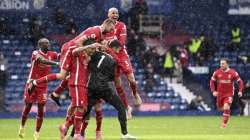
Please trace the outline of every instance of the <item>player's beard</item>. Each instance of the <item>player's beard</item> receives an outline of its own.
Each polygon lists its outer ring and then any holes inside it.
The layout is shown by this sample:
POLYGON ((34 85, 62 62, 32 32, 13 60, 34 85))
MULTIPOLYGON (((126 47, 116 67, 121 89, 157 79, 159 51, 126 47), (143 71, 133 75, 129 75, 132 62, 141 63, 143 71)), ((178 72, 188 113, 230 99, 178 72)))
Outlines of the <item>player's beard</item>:
POLYGON ((49 47, 45 47, 41 49, 43 50, 42 51, 45 53, 47 53, 49 51, 49 47))

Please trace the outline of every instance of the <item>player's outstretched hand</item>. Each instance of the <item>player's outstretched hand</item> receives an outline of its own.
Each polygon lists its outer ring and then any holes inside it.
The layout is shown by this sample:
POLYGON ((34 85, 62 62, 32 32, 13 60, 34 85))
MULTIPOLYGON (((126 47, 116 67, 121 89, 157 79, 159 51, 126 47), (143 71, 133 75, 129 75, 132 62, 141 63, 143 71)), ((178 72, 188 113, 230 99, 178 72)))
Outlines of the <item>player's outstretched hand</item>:
POLYGON ((135 105, 139 107, 142 103, 142 102, 141 98, 139 94, 136 94, 134 97, 135 101, 135 105))
POLYGON ((243 93, 242 95, 242 92, 238 92, 238 96, 241 97, 242 97, 243 93))
POLYGON ((217 97, 218 96, 218 92, 216 91, 214 91, 213 94, 214 97, 217 97))

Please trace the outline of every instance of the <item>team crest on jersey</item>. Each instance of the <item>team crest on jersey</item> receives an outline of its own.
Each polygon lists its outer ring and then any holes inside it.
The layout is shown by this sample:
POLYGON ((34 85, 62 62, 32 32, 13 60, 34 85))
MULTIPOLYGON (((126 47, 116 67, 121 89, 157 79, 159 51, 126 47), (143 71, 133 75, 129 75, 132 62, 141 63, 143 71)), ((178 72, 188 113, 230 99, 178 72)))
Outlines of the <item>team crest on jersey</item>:
POLYGON ((223 76, 220 74, 219 73, 218 78, 221 78, 223 76))
POLYGON ((95 39, 96 37, 96 35, 95 34, 91 34, 90 37, 91 38, 95 39))
POLYGON ((33 55, 37 55, 38 53, 38 51, 34 51, 33 54, 33 55))
POLYGON ((231 74, 230 75, 229 73, 228 78, 231 79, 231 74))

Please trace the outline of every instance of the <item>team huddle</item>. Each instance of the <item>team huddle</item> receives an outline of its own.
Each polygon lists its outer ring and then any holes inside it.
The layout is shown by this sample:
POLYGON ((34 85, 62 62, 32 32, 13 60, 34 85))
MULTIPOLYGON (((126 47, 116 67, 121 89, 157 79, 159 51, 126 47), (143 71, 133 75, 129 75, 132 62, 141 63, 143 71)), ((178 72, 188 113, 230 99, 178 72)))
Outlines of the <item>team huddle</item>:
MULTIPOLYGON (((59 99, 65 88, 68 88, 71 99, 71 103, 68 108, 65 122, 59 126, 60 136, 60 140, 65 140, 70 127, 73 126, 70 136, 73 140, 85 140, 85 129, 87 128, 90 117, 90 113, 93 107, 96 114, 96 140, 102 140, 102 134, 101 127, 103 118, 102 111, 102 105, 104 101, 110 104, 117 110, 121 131, 121 139, 137 139, 136 137, 129 134, 127 128, 127 120, 132 118, 132 107, 128 105, 126 94, 122 86, 121 79, 121 74, 125 74, 129 83, 136 107, 142 104, 140 96, 137 91, 136 81, 133 73, 133 69, 125 47, 127 35, 126 32, 126 25, 122 22, 118 21, 119 15, 117 8, 110 8, 108 12, 108 17, 101 25, 88 28, 71 40, 65 43, 61 48, 60 54, 50 50, 50 41, 45 38, 40 39, 37 44, 39 49, 32 52, 31 64, 31 68, 26 85, 25 84, 24 99, 25 104, 21 118, 21 123, 19 131, 19 137, 24 138, 26 120, 33 104, 37 103, 38 108, 36 120, 36 128, 33 139, 38 140, 41 127, 43 122, 44 114, 44 109, 47 99, 48 82, 57 80, 61 80, 60 84, 49 97, 59 106, 61 105, 59 99), (60 73, 50 73, 51 66, 60 66, 60 73)), ((233 82, 236 81, 239 83, 239 96, 242 96, 243 82, 236 71, 229 68, 228 59, 221 59, 220 63, 221 68, 215 71, 210 82, 210 86, 213 96, 217 97, 217 105, 218 109, 223 111, 223 121, 221 127, 226 129, 230 115, 230 108, 233 98, 233 82)))
POLYGON ((33 103, 37 103, 38 109, 36 120, 36 129, 34 135, 33 134, 35 140, 39 140, 39 134, 42 124, 44 116, 44 109, 47 99, 48 82, 57 80, 61 80, 60 84, 50 96, 50 98, 60 106, 59 97, 66 87, 68 88, 71 99, 71 103, 68 108, 65 122, 59 126, 60 134, 60 139, 64 140, 71 125, 73 125, 73 129, 71 133, 71 137, 74 140, 84 140, 85 130, 87 127, 92 107, 95 107, 96 117, 96 139, 101 140, 102 138, 101 127, 103 115, 102 114, 102 105, 104 101, 112 105, 118 112, 118 118, 121 129, 121 139, 137 139, 128 133, 127 126, 127 120, 132 118, 132 109, 128 104, 125 91, 122 86, 120 77, 122 73, 126 75, 134 98, 135 105, 140 106, 142 102, 138 93, 131 63, 125 47, 127 34, 126 33, 126 25, 118 20, 119 16, 118 10, 115 8, 110 8, 108 12, 108 18, 99 26, 90 27, 71 40, 67 42, 62 46, 60 54, 49 50, 50 46, 49 40, 45 38, 40 39, 38 42, 39 49, 32 53, 30 73, 25 87, 24 98, 25 105, 21 117, 21 123, 19 131, 19 137, 24 138, 25 130, 25 124, 33 103), (60 66, 60 73, 50 73, 51 65, 60 66), (116 93, 114 90, 113 85, 115 85, 116 93), (60 60, 60 62, 56 62, 56 60, 60 60))

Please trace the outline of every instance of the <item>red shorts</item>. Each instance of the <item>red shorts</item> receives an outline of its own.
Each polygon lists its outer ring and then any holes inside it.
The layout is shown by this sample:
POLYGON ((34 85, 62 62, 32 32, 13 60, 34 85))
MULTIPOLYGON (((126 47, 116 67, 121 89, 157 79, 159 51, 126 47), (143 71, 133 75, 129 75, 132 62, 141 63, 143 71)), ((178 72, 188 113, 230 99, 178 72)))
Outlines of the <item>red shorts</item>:
POLYGON ((85 86, 78 86, 70 85, 69 87, 69 91, 71 98, 72 102, 71 103, 72 107, 82 107, 87 108, 88 103, 87 90, 85 86))
POLYGON ((216 102, 217 108, 221 108, 225 105, 224 104, 228 103, 227 104, 231 105, 233 101, 233 97, 231 96, 223 96, 225 97, 221 96, 218 96, 217 99, 217 104, 216 102))
POLYGON ((117 53, 118 58, 120 59, 118 63, 118 66, 116 72, 116 76, 120 76, 122 73, 127 74, 133 73, 133 70, 132 65, 126 50, 124 49, 120 51, 118 55, 117 53))
POLYGON ((27 88, 27 83, 25 86, 24 95, 24 99, 25 103, 36 103, 45 104, 47 100, 47 87, 35 87, 35 88, 32 93, 31 96, 29 96, 27 88))

